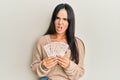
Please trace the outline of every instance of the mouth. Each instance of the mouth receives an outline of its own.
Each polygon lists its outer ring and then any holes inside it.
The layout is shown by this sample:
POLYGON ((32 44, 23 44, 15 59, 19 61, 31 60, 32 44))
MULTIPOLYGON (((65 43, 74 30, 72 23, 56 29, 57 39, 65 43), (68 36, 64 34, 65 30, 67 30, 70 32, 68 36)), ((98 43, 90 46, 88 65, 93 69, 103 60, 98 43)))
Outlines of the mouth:
POLYGON ((62 29, 62 27, 61 26, 57 26, 57 31, 61 31, 62 29))

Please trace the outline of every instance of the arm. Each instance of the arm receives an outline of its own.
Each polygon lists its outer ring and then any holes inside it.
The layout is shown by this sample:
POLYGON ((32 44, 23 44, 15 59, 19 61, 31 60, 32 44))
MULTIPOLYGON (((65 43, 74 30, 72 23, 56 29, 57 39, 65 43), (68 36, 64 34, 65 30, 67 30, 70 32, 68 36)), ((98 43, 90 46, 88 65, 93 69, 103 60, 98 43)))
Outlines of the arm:
POLYGON ((32 71, 40 77, 45 76, 47 75, 50 70, 49 68, 49 70, 44 67, 43 64, 43 60, 42 62, 43 57, 42 52, 43 54, 43 50, 42 45, 40 41, 38 41, 33 54, 33 61, 31 65, 31 67, 32 71))
POLYGON ((70 80, 78 80, 84 73, 84 63, 83 65, 84 61, 85 49, 83 42, 77 38, 76 41, 77 46, 79 54, 79 63, 77 64, 73 61, 70 60, 70 65, 69 63, 70 66, 68 68, 64 69, 64 70, 68 76, 70 80))

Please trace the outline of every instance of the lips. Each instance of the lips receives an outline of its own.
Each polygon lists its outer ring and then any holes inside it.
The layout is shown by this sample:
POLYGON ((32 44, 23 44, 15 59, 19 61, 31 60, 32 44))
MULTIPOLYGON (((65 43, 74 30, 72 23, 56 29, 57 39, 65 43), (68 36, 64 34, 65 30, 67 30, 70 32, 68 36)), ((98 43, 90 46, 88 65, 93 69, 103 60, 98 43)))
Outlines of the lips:
POLYGON ((57 31, 61 31, 62 29, 62 27, 61 26, 57 26, 57 31))

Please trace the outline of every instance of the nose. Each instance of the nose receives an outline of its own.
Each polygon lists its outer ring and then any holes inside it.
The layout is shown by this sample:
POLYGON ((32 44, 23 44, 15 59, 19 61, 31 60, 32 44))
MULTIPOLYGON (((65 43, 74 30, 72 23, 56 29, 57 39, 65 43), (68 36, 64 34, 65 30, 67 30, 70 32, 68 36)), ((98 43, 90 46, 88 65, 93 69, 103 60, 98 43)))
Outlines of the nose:
POLYGON ((63 22, 63 20, 61 18, 58 23, 58 24, 62 24, 63 22))

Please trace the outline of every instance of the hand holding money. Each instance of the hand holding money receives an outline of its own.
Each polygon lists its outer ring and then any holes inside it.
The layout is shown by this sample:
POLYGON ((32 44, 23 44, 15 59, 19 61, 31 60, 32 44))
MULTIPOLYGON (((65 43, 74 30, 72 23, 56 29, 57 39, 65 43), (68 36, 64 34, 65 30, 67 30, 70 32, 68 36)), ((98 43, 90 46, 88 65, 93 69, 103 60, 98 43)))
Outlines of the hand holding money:
POLYGON ((53 56, 49 56, 51 57, 48 57, 44 59, 43 60, 43 66, 47 69, 49 69, 53 67, 57 64, 57 57, 53 56))

